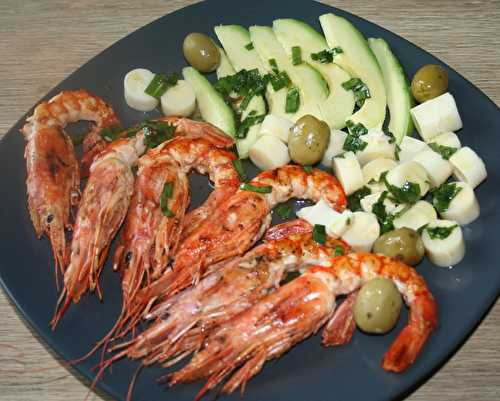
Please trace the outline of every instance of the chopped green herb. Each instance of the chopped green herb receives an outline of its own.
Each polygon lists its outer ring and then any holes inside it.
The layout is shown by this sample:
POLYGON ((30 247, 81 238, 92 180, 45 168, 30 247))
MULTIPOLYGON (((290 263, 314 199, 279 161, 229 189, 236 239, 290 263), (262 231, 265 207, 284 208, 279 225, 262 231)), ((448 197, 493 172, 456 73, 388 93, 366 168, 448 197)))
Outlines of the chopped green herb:
POLYGON ((445 160, 449 160, 449 159, 453 154, 457 152, 457 148, 438 144, 433 142, 429 144, 429 147, 434 151, 440 154, 443 159, 445 160))
POLYGON ((344 250, 342 246, 336 246, 335 248, 334 255, 336 256, 340 256, 344 255, 344 250))
POLYGON ((321 63, 332 63, 335 56, 343 52, 342 48, 338 47, 336 47, 330 50, 326 49, 316 53, 311 53, 311 58, 313 61, 317 61, 321 63))
POLYGON ((270 82, 272 86, 274 91, 277 91, 281 89, 290 85, 291 81, 288 75, 285 71, 277 71, 273 74, 268 74, 266 75, 266 79, 270 82))
POLYGON ((302 64, 303 61, 302 60, 301 48, 298 46, 294 46, 291 48, 292 56, 292 64, 294 65, 298 65, 302 64))
POLYGON ((154 130, 159 131, 166 131, 175 130, 175 125, 172 124, 168 122, 162 121, 148 120, 143 122, 138 125, 139 129, 141 129, 145 127, 148 127, 154 130))
POLYGON ((309 174, 311 174, 313 171, 313 167, 311 166, 305 166, 303 167, 305 172, 309 174))
POLYGON ((339 153, 339 154, 334 156, 334 158, 339 158, 344 159, 345 157, 345 153, 347 152, 341 152, 343 153, 339 153))
POLYGON ((361 203, 360 205, 360 200, 366 196, 371 194, 371 189, 365 186, 348 196, 347 200, 348 204, 348 207, 352 212, 362 210, 361 203))
POLYGON ((426 227, 425 229, 428 233, 431 239, 439 239, 441 240, 447 238, 458 225, 456 223, 455 225, 447 227, 431 227, 433 228, 426 227))
MULTIPOLYGON (((254 96, 264 95, 268 83, 270 83, 275 91, 290 86, 291 81, 288 75, 285 71, 279 71, 275 59, 270 59, 269 62, 272 67, 273 72, 262 76, 259 73, 258 69, 246 70, 241 70, 235 74, 221 78, 214 84, 214 88, 223 96, 226 102, 232 106, 238 116, 246 109, 254 96)), ((241 128, 237 134, 237 138, 243 138, 245 137, 249 127, 262 121, 260 116, 253 116, 256 118, 241 122, 241 128)))
POLYGON ((312 232, 313 240, 319 244, 325 244, 326 240, 326 230, 324 225, 315 224, 313 228, 313 234, 312 232))
POLYGON ((221 78, 214 84, 214 88, 231 104, 239 103, 240 110, 245 110, 253 96, 264 94, 267 84, 268 78, 260 76, 258 69, 247 70, 243 69, 235 74, 221 78), (236 94, 236 98, 230 97, 236 94))
POLYGON ((342 82, 342 87, 346 90, 352 90, 355 98, 355 102, 358 107, 362 107, 364 103, 367 98, 371 98, 371 94, 368 87, 366 85, 361 79, 357 78, 353 78, 343 83, 342 82))
POLYGON ((162 121, 148 120, 129 128, 126 132, 126 136, 130 138, 134 137, 139 131, 143 130, 145 137, 145 143, 148 148, 154 147, 165 141, 173 138, 175 130, 175 125, 162 121))
POLYGON ((353 90, 359 85, 363 84, 362 80, 358 78, 352 78, 342 83, 342 87, 346 90, 353 90))
POLYGON ((241 76, 243 72, 248 72, 245 70, 241 70, 240 72, 233 75, 229 75, 221 78, 213 85, 216 90, 225 97, 229 97, 229 96, 233 90, 233 87, 236 86, 236 77, 239 73, 241 76))
POLYGON ((296 112, 299 108, 300 104, 300 94, 298 88, 294 87, 293 87, 289 89, 287 94, 286 99, 285 111, 288 113, 292 113, 296 112))
POLYGON ((405 203, 414 204, 419 200, 421 196, 421 191, 419 183, 405 182, 402 187, 398 187, 391 184, 387 182, 386 175, 384 175, 383 178, 384 183, 394 199, 396 203, 402 204, 405 203))
POLYGON ((379 222, 380 226, 380 234, 383 234, 394 229, 393 221, 396 216, 387 213, 386 208, 384 202, 388 195, 388 191, 384 191, 380 196, 377 201, 372 207, 372 212, 377 218, 379 222))
POLYGON ((269 64, 271 67, 271 68, 274 72, 278 72, 278 68, 276 60, 273 58, 272 58, 268 60, 269 64))
POLYGON ((160 207, 163 215, 167 217, 174 217, 175 215, 170 209, 168 205, 168 199, 172 198, 173 190, 173 184, 170 182, 166 182, 164 185, 160 198, 160 207))
POLYGON ((245 49, 248 50, 253 50, 254 48, 254 46, 252 42, 249 42, 249 43, 245 45, 245 49))
POLYGON ((449 207, 450 203, 455 197, 462 189, 455 183, 444 183, 438 187, 431 190, 431 193, 433 197, 433 204, 437 211, 441 213, 446 211, 449 207))
MULTIPOLYGON (((263 76, 260 75, 258 69, 248 70, 242 70, 235 74, 221 78, 214 84, 214 88, 225 98, 226 102, 232 106, 237 116, 236 121, 238 125, 236 135, 237 140, 245 138, 250 127, 263 121, 265 115, 255 115, 255 111, 249 113, 243 121, 239 122, 242 111, 246 110, 253 97, 263 95, 266 89, 268 83, 270 83, 275 91, 279 90, 290 85, 291 81, 288 75, 285 71, 278 71, 276 61, 273 59, 269 60, 274 72, 263 76)), ((292 107, 293 103, 288 106, 292 107)))
POLYGON ((281 204, 275 209, 278 215, 283 219, 288 219, 292 217, 293 213, 293 208, 289 205, 283 204, 281 204))
POLYGON ((343 147, 344 150, 349 151, 356 152, 364 150, 368 144, 368 143, 364 141, 358 136, 356 136, 351 134, 346 137, 343 147))
POLYGON ((172 197, 173 191, 173 184, 170 182, 166 182, 164 185, 163 191, 162 192, 162 196, 166 199, 168 199, 172 197))
POLYGON ((330 52, 332 55, 334 57, 339 54, 343 53, 343 49, 339 46, 335 47, 331 49, 330 48, 330 52))
POLYGON ((244 168, 242 163, 241 159, 236 159, 232 161, 232 164, 238 174, 241 181, 244 182, 248 179, 244 168))
POLYGON ((144 142, 147 148, 151 149, 156 147, 162 143, 173 138, 176 127, 172 124, 160 121, 147 121, 139 124, 139 130, 142 129, 144 133, 144 142))
POLYGON ((271 187, 273 186, 258 186, 248 183, 244 183, 240 185, 240 189, 243 190, 252 191, 257 193, 266 194, 271 193, 273 188, 271 187))
POLYGON ((243 99, 240 103, 239 106, 239 110, 236 110, 237 114, 241 114, 242 111, 246 110, 246 109, 250 103, 250 102, 255 94, 254 95, 253 90, 250 90, 250 91, 243 99))
POLYGON ((361 123, 354 124, 351 120, 346 121, 346 125, 349 130, 349 132, 344 142, 343 146, 343 150, 355 152, 364 150, 368 144, 359 137, 368 133, 368 129, 361 123))
POLYGON ((368 133, 368 129, 361 123, 359 123, 355 124, 352 120, 348 120, 347 122, 346 120, 346 126, 348 129, 350 133, 357 135, 364 135, 368 133))
MULTIPOLYGON (((111 142, 119 138, 119 134, 123 132, 123 128, 120 124, 116 124, 103 128, 100 132, 100 136, 107 142, 111 142)), ((82 141, 83 143, 83 138, 82 141)))
POLYGON ((246 136, 251 126, 261 123, 264 120, 265 116, 264 114, 261 115, 250 115, 245 118, 239 125, 236 132, 235 137, 239 139, 244 139, 246 136))
POLYGON ((158 99, 171 87, 176 85, 179 78, 178 73, 174 73, 168 76, 164 74, 155 74, 154 78, 150 83, 145 90, 145 93, 157 99, 158 99))
POLYGON ((331 53, 327 50, 326 49, 316 53, 311 53, 311 59, 314 61, 318 61, 321 63, 332 63, 333 61, 333 57, 331 53))

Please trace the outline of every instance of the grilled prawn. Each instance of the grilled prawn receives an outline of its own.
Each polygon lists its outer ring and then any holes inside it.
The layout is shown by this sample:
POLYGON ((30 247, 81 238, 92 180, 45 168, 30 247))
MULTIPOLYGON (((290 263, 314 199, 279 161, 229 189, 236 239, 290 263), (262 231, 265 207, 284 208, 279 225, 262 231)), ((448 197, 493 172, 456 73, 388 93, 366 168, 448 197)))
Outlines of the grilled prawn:
MULTIPOLYGON (((335 300, 337 296, 353 293, 365 282, 375 277, 384 277, 392 280, 401 292, 410 310, 408 323, 383 358, 382 367, 388 371, 400 372, 406 369, 414 362, 437 323, 437 309, 436 304, 423 279, 414 269, 390 258, 374 254, 359 253, 334 258, 329 266, 313 266, 302 275, 261 300, 256 304, 230 320, 211 333, 205 341, 204 349, 196 353, 188 365, 167 377, 170 385, 202 379, 208 380, 195 399, 199 400, 204 394, 229 377, 220 391, 230 393, 239 387, 244 391, 246 383, 259 372, 266 361, 280 356, 296 344, 313 334, 329 321, 340 321, 337 314, 348 315, 342 308, 335 310, 335 300)), ((323 344, 330 345, 346 342, 349 337, 339 342, 332 341, 334 331, 344 324, 328 324, 323 334, 323 344)))
MULTIPOLYGON (((124 232, 116 252, 114 262, 115 268, 124 268, 123 289, 124 302, 127 306, 141 286, 159 277, 167 267, 170 257, 174 256, 179 243, 185 211, 189 203, 189 194, 186 174, 193 168, 203 174, 207 173, 214 186, 215 197, 221 199, 231 196, 237 189, 240 182, 238 174, 231 162, 237 157, 231 152, 215 147, 207 139, 178 137, 158 148, 149 152, 139 160, 139 168, 131 207, 128 213, 124 232), (170 212, 166 217, 161 210, 160 199, 161 192, 165 185, 175 183, 172 196, 168 203, 170 212)), ((190 223, 195 226, 197 218, 192 218, 190 223)))
POLYGON ((45 234, 49 237, 54 255, 56 279, 58 284, 58 272, 64 273, 67 261, 65 230, 73 228, 70 219, 71 207, 78 205, 80 194, 80 170, 71 139, 63 130, 68 124, 82 120, 89 120, 94 123, 92 129, 85 137, 82 164, 83 172, 87 169, 97 150, 104 146, 104 141, 98 133, 105 127, 117 124, 118 120, 111 107, 98 97, 84 90, 63 91, 51 99, 38 105, 21 130, 27 142, 25 149, 25 156, 27 167, 27 181, 28 207, 37 237, 45 234))
POLYGON ((70 263, 64 275, 64 288, 59 299, 56 312, 51 323, 53 330, 72 301, 78 303, 82 295, 88 290, 96 289, 100 299, 102 296, 98 281, 112 239, 119 228, 126 214, 132 194, 134 179, 131 167, 140 153, 144 151, 143 135, 139 133, 136 137, 129 139, 121 139, 114 142, 104 150, 93 163, 90 176, 84 191, 77 215, 71 249, 70 263))
MULTIPOLYGON (((311 236, 312 228, 309 224, 307 233, 296 234, 263 243, 241 257, 230 260, 213 272, 209 274, 196 285, 185 290, 170 300, 156 306, 148 315, 148 319, 155 319, 154 323, 144 332, 131 341, 114 347, 114 349, 126 348, 110 360, 109 364, 125 355, 131 358, 144 358, 144 364, 159 362, 169 366, 185 356, 201 348, 204 338, 216 327, 227 321, 232 317, 258 302, 261 298, 278 288, 283 276, 292 271, 305 269, 308 265, 324 262, 328 264, 335 253, 347 253, 349 247, 340 240, 329 239, 325 245, 316 244, 311 236)), ((274 232, 285 226, 297 225, 303 227, 303 221, 298 220, 274 227, 274 232)))

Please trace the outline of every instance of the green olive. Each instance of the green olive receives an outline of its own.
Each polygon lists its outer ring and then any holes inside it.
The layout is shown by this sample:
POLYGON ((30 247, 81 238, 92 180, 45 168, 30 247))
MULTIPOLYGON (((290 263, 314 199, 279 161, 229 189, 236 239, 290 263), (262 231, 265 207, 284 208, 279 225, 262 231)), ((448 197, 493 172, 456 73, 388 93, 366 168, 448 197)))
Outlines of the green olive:
POLYGON ((362 330, 368 333, 375 333, 379 334, 386 333, 394 327, 398 319, 402 305, 402 297, 393 281, 385 278, 374 278, 363 285, 356 298, 354 306, 354 316, 357 326, 362 330))
POLYGON ((292 126, 289 132, 288 145, 291 159, 297 163, 304 165, 311 165, 316 163, 321 160, 328 146, 330 137, 330 129, 328 124, 311 115, 304 115, 292 126))
POLYGON ((380 253, 401 261, 409 265, 414 265, 420 262, 424 255, 424 247, 423 242, 419 234, 415 230, 404 227, 399 229, 393 230, 386 233, 379 237, 374 243, 373 250, 376 253, 380 253))
POLYGON ((220 53, 216 46, 210 37, 202 33, 190 33, 185 38, 183 44, 183 50, 184 56, 190 65, 202 72, 212 72, 217 68, 220 62, 220 53))
POLYGON ((421 103, 439 96, 445 93, 448 87, 448 74, 446 70, 439 65, 428 64, 420 68, 414 76, 411 85, 413 95, 416 100, 421 103))

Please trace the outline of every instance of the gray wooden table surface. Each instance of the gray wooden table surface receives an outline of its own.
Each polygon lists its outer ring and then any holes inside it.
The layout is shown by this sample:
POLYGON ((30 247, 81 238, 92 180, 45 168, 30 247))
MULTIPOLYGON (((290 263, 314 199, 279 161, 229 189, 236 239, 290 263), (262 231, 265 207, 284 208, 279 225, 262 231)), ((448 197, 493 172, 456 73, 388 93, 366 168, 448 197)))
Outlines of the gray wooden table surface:
MULTIPOLYGON (((109 1, 85 0, 71 1, 0 0, 0 137, 4 134, 40 97, 69 74, 98 53, 127 34, 161 16, 195 2, 191 0, 161 1, 146 0, 138 1, 113 0, 109 1)), ((500 1, 465 0, 425 1, 395 0, 349 1, 326 1, 372 21, 404 37, 445 61, 484 91, 495 102, 500 105, 500 1)), ((0 290, 0 401, 82 401, 88 392, 86 384, 61 365, 57 357, 26 326, 3 292, 0 290)), ((500 303, 496 303, 482 323, 459 351, 428 381, 407 398, 412 401, 500 400, 500 303)), ((93 394, 91 400, 112 400, 107 395, 93 394)))

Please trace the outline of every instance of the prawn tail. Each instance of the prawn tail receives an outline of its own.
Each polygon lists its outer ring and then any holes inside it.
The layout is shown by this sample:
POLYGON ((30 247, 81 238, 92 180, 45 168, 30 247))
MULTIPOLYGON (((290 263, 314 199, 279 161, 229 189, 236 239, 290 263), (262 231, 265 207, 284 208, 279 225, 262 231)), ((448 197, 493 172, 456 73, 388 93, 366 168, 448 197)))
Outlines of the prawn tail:
POLYGON ((337 308, 332 317, 328 322, 325 327, 322 334, 322 344, 325 346, 336 346, 349 343, 354 333, 356 326, 354 319, 353 309, 355 300, 357 295, 357 291, 350 294, 338 308, 337 308))
POLYGON ((421 333, 414 327, 410 326, 406 326, 384 356, 382 363, 382 368, 389 371, 400 372, 409 367, 415 360, 420 350, 426 341, 429 333, 421 333))
POLYGON ((421 293, 410 311, 410 315, 409 322, 389 348, 382 361, 382 368, 389 371, 398 372, 404 371, 415 361, 430 335, 437 325, 437 307, 433 297, 425 293, 421 293))

